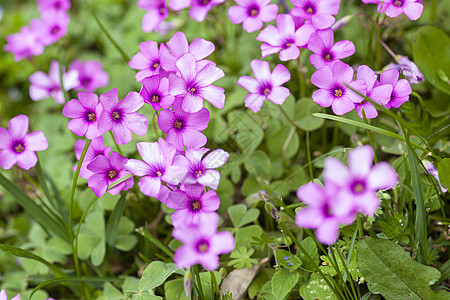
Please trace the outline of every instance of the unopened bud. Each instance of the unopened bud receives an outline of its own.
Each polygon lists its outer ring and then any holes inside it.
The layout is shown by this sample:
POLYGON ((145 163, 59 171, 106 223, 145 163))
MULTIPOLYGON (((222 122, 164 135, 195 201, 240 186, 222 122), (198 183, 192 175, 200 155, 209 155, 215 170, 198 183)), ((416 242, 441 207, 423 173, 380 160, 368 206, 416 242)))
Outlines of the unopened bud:
POLYGON ((190 298, 191 293, 193 284, 193 278, 192 273, 190 269, 189 267, 185 273, 184 278, 184 290, 187 297, 190 298))
POLYGON ((334 31, 336 31, 345 26, 351 21, 354 16, 354 14, 350 15, 347 15, 340 19, 332 25, 331 29, 334 31))
POLYGON ((265 207, 267 213, 275 219, 279 219, 279 212, 277 208, 270 202, 266 202, 265 207))

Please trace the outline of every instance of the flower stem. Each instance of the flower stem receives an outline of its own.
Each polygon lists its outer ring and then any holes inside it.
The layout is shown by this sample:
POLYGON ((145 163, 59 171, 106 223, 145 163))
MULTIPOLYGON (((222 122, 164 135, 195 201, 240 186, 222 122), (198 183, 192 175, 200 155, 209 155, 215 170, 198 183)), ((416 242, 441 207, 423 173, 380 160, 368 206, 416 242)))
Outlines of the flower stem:
MULTIPOLYGON (((366 130, 367 132, 368 137, 370 145, 374 151, 374 161, 376 165, 378 161, 377 158, 376 153, 374 145, 374 141, 373 134, 370 130, 366 130)), ((365 112, 364 108, 362 108, 363 119, 366 124, 369 125, 365 112)))
POLYGON ((114 135, 112 131, 110 131, 111 137, 119 154, 122 156, 123 156, 123 152, 122 152, 120 147, 115 140, 114 135))
MULTIPOLYGON (((303 247, 296 237, 293 234, 284 223, 284 222, 280 220, 279 225, 284 232, 288 235, 298 248, 305 256, 309 261, 313 263, 313 261, 310 255, 307 250, 303 247)), ((316 266, 316 270, 319 274, 322 277, 333 292, 339 299, 344 299, 346 298, 343 294, 341 290, 336 288, 330 281, 329 279, 322 271, 318 266, 316 266)))
POLYGON ((196 279, 196 283, 198 287, 199 295, 200 300, 205 300, 205 298, 203 292, 202 286, 199 273, 199 267, 197 263, 193 268, 194 268, 194 271, 196 279))
MULTIPOLYGON (((81 167, 87 152, 92 140, 87 140, 82 152, 73 180, 70 200, 69 205, 69 225, 68 229, 69 233, 69 239, 72 247, 72 251, 74 262, 76 272, 77 276, 81 277, 80 267, 79 263, 77 250, 75 246, 74 240, 73 225, 73 214, 74 198, 78 179, 81 167)), ((83 288, 84 292, 87 291, 83 288)), ((84 284, 81 285, 84 286, 84 284)))
POLYGON ((310 138, 309 131, 306 131, 306 148, 308 164, 309 168, 311 182, 314 178, 312 165, 311 158, 310 142, 310 138))

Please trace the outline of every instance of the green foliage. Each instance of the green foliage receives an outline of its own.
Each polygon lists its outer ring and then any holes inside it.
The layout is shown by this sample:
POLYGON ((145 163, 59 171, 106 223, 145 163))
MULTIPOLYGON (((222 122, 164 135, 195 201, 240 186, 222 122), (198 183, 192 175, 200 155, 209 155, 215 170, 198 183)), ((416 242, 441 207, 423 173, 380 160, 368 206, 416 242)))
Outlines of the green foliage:
POLYGON ((419 68, 422 72, 427 80, 437 88, 450 95, 450 82, 449 78, 450 74, 450 63, 448 59, 443 59, 450 56, 450 39, 445 32, 431 26, 425 26, 417 30, 414 36, 413 51, 414 55, 414 59, 419 68))
POLYGON ((295 272, 292 273, 283 269, 279 269, 281 270, 276 271, 272 279, 272 290, 273 294, 277 300, 284 300, 296 284, 299 278, 299 273, 295 272))
POLYGON ((235 250, 230 254, 230 258, 234 258, 228 263, 228 265, 233 266, 238 269, 243 268, 251 268, 253 264, 255 264, 259 262, 255 259, 250 258, 253 254, 255 251, 252 249, 248 249, 245 247, 241 247, 237 250, 235 250))
POLYGON ((358 265, 361 272, 368 283, 369 290, 373 293, 380 294, 389 299, 447 299, 448 294, 443 291, 434 291, 429 287, 434 283, 440 279, 440 272, 434 268, 423 265, 413 260, 408 252, 404 251, 400 246, 388 240, 378 239, 367 237, 357 243, 358 253, 358 265))
POLYGON ((253 208, 247 211, 247 207, 243 204, 237 204, 239 205, 234 205, 228 208, 228 213, 234 226, 237 228, 241 227, 256 220, 258 218, 259 214, 260 213, 258 209, 253 208))
POLYGON ((303 299, 308 300, 338 300, 337 296, 331 291, 330 287, 326 284, 324 279, 319 275, 314 272, 311 276, 309 281, 300 288, 300 294, 303 299))
POLYGON ((440 183, 448 189, 450 189, 450 158, 445 158, 439 163, 438 168, 438 172, 440 183))

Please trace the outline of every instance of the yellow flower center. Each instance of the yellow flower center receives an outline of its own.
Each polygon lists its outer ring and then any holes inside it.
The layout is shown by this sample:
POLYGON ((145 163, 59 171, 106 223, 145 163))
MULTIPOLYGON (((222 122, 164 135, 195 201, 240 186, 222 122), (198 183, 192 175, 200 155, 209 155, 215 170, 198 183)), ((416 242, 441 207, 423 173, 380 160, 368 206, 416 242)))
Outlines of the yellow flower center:
POLYGON ((117 172, 114 170, 110 170, 108 176, 109 179, 115 179, 117 176, 117 172))
POLYGON ((337 89, 334 91, 334 95, 337 97, 341 97, 343 95, 343 91, 341 89, 337 89))

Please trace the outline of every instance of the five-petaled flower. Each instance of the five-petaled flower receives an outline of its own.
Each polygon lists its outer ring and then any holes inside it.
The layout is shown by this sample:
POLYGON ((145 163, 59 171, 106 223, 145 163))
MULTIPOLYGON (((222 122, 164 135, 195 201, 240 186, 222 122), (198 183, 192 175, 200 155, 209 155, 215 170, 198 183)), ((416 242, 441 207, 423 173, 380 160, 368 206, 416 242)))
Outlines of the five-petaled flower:
POLYGON ((13 165, 17 163, 19 167, 25 170, 28 170, 36 165, 38 158, 35 152, 38 151, 42 151, 46 150, 48 146, 48 142, 43 132, 41 131, 37 131, 27 134, 29 125, 28 117, 24 115, 18 115, 10 120, 8 130, 0 127, 0 166, 4 169, 11 169, 13 165))

